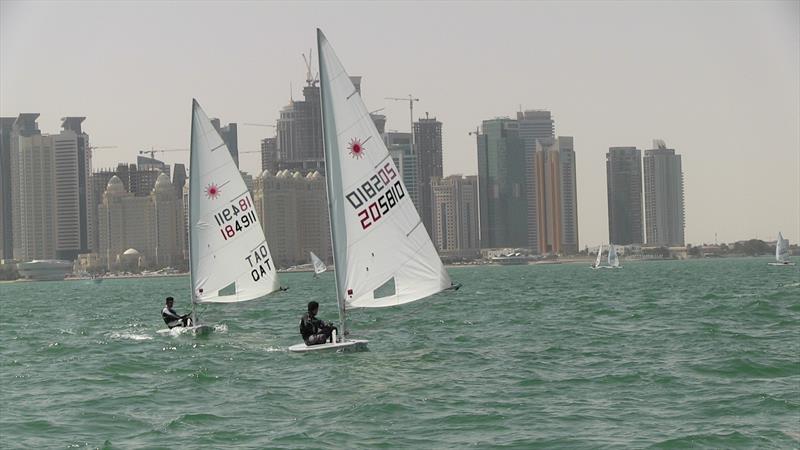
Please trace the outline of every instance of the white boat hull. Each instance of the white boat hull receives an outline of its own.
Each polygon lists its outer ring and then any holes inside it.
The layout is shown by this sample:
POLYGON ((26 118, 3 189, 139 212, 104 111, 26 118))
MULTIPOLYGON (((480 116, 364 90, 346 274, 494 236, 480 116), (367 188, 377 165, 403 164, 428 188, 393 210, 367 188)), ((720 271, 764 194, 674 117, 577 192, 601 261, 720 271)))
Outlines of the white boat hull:
POLYGON ((178 336, 187 333, 192 333, 195 335, 204 335, 209 334, 214 331, 214 327, 209 325, 201 324, 196 326, 184 327, 180 326, 169 329, 161 329, 156 332, 161 335, 178 336))
POLYGON ((771 266, 794 266, 797 264, 793 262, 771 262, 767 264, 771 266))
POLYGON ((289 352, 300 353, 330 351, 351 351, 366 350, 367 346, 368 340, 352 339, 353 340, 348 339, 340 342, 320 344, 316 345, 308 346, 304 343, 297 344, 289 347, 289 352))

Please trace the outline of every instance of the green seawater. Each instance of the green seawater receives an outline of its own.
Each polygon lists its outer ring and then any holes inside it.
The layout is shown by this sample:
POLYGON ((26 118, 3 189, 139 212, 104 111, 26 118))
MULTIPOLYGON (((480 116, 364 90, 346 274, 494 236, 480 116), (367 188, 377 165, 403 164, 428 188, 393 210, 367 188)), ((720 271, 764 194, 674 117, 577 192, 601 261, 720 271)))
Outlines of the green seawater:
POLYGON ((297 324, 308 300, 320 300, 323 319, 336 319, 333 276, 330 272, 315 281, 308 272, 282 275, 282 283, 292 288, 261 301, 203 307, 203 318, 219 329, 206 337, 159 335, 163 297, 174 295, 179 313, 188 310, 188 277, 115 280, 13 283, 0 285, 0 447, 5 448, 492 448, 796 448, 800 446, 800 274, 797 267, 769 267, 766 257, 694 261, 624 262, 624 269, 591 271, 586 264, 455 268, 449 272, 464 288, 400 307, 351 311, 350 322, 354 336, 370 339, 369 352, 291 355, 286 348, 300 341, 297 324))

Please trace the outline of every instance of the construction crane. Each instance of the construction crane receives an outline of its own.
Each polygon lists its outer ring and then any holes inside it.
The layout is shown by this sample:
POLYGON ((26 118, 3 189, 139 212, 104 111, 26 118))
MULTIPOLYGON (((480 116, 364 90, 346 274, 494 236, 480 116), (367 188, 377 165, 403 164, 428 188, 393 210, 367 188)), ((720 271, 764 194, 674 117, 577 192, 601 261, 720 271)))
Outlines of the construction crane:
POLYGON ((190 150, 185 148, 171 149, 156 149, 152 148, 149 150, 141 150, 140 149, 139 154, 150 154, 151 159, 155 159, 155 156, 154 156, 156 152, 173 152, 184 151, 188 151, 190 150))
POLYGON ((388 100, 399 101, 408 101, 410 110, 410 137, 411 135, 410 144, 410 153, 414 154, 413 146, 414 144, 413 106, 414 102, 418 102, 419 100, 418 98, 414 98, 410 93, 407 98, 388 97, 384 98, 388 100))
POLYGON ((477 125, 475 131, 471 131, 467 134, 470 135, 475 135, 476 137, 480 135, 480 127, 478 126, 477 125))
POLYGON ((309 56, 307 59, 304 53, 302 55, 304 61, 307 69, 306 80, 308 86, 316 86, 316 84, 319 80, 318 74, 312 77, 312 63, 313 49, 309 49, 309 56))
POLYGON ((103 149, 117 148, 117 146, 88 146, 87 148, 88 150, 103 149))

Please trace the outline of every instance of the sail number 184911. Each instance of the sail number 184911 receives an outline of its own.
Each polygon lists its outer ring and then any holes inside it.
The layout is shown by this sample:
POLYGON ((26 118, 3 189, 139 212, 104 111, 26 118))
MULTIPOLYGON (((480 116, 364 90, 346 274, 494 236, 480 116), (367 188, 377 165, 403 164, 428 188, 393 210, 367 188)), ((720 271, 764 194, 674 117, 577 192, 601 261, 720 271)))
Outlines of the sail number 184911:
POLYGON ((255 211, 252 207, 252 202, 248 194, 234 201, 229 205, 214 215, 215 222, 220 226, 219 230, 225 240, 232 239, 238 233, 257 223, 255 211))

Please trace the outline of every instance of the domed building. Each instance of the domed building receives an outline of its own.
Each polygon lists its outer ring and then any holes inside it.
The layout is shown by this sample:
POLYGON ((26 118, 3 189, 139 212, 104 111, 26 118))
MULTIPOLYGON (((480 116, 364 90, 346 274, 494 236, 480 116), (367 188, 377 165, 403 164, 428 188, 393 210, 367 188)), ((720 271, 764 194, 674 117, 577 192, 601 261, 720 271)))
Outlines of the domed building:
POLYGON ((98 253, 108 270, 133 270, 180 265, 183 260, 183 207, 168 176, 163 172, 158 175, 149 196, 137 196, 126 190, 120 178, 115 175, 109 181, 103 196, 103 201, 98 207, 99 246, 98 253))

